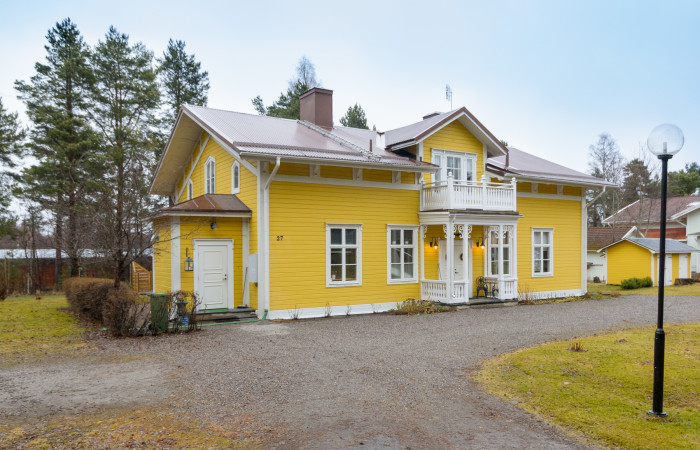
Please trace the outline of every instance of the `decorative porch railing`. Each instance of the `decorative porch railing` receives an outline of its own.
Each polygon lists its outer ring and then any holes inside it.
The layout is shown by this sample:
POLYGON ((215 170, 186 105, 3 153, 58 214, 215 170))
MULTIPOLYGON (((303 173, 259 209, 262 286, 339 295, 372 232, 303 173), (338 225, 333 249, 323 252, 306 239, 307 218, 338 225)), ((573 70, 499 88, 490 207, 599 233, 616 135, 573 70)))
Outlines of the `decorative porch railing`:
MULTIPOLYGON (((469 302, 469 292, 468 283, 464 281, 453 281, 452 295, 448 297, 448 282, 445 280, 423 280, 421 283, 421 299, 443 303, 465 303, 469 302)), ((494 276, 492 282, 498 286, 498 291, 494 298, 501 300, 509 300, 518 298, 517 287, 517 278, 505 278, 499 279, 494 276)))
POLYGON ((447 180, 423 184, 421 188, 420 205, 421 211, 437 210, 470 209, 501 211, 516 211, 516 182, 514 178, 510 183, 497 183, 487 182, 484 176, 481 181, 455 181, 450 173, 447 180))
POLYGON ((448 283, 444 280, 423 280, 421 283, 421 299, 445 303, 461 303, 468 302, 467 287, 467 283, 464 281, 453 281, 452 295, 448 297, 448 283))

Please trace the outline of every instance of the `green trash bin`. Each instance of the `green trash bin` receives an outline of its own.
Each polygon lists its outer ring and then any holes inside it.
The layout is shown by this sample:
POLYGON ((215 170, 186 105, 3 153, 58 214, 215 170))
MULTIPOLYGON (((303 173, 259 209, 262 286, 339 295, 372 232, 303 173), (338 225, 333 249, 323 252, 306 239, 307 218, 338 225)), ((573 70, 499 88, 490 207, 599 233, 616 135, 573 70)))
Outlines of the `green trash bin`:
POLYGON ((150 299, 151 315, 151 320, 155 334, 167 331, 168 327, 168 307, 167 303, 169 295, 166 293, 151 293, 146 295, 148 295, 150 299))

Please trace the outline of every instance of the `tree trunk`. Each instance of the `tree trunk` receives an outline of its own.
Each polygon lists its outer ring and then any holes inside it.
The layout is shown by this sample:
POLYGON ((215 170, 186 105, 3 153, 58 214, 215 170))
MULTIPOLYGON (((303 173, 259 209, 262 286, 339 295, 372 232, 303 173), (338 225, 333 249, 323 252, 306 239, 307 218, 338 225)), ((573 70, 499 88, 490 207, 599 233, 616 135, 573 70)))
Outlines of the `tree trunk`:
POLYGON ((62 283, 61 277, 62 273, 62 255, 63 231, 61 214, 59 213, 58 209, 54 212, 56 221, 55 228, 55 245, 56 249, 55 256, 55 266, 54 271, 55 275, 54 286, 54 291, 61 291, 62 283))

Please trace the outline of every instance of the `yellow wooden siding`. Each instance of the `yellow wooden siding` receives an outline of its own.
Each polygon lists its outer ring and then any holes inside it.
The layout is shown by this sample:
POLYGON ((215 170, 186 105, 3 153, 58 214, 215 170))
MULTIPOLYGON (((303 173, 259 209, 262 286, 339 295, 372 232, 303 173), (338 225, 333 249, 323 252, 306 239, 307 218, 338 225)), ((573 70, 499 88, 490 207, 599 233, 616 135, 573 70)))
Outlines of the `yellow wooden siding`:
POLYGON ((285 163, 281 163, 279 168, 277 174, 284 175, 305 176, 309 176, 309 164, 285 163))
MULTIPOLYGON (((607 255, 607 266, 608 276, 607 283, 612 284, 619 285, 622 280, 634 277, 641 278, 649 276, 654 280, 656 278, 651 273, 651 253, 650 251, 630 242, 623 241, 606 249, 607 255)), ((657 271, 656 264, 656 257, 654 256, 655 271, 657 271)))
POLYGON ((363 180, 368 181, 383 182, 392 183, 392 171, 388 170, 363 169, 363 180))
POLYGON ((200 262, 194 254, 193 239, 234 239, 233 269, 234 283, 234 307, 242 304, 243 269, 242 264, 242 218, 217 218, 218 229, 212 231, 210 224, 212 219, 207 217, 180 217, 180 231, 181 235, 180 246, 180 261, 184 263, 187 253, 195 262, 195 272, 184 272, 184 264, 180 264, 181 290, 192 291, 194 287, 194 275, 200 262))
POLYGON ((321 166, 321 170, 320 171, 321 177, 328 178, 345 179, 349 180, 353 178, 353 169, 348 167, 321 166))
POLYGON ((557 187, 556 185, 546 184, 539 184, 538 187, 538 193, 547 194, 557 194, 557 187))
POLYGON ((415 174, 411 172, 401 172, 401 183, 404 184, 415 184, 415 174))
POLYGON ((580 187, 568 186, 564 186, 563 194, 565 195, 576 196, 581 196, 581 189, 580 187))
POLYGON ((154 265, 155 279, 154 292, 169 292, 171 289, 171 258, 170 223, 168 219, 159 219, 154 222, 154 233, 157 237, 154 247, 154 265))
POLYGON ((679 254, 672 254, 672 282, 676 282, 674 281, 679 277, 680 269, 680 263, 679 254))
MULTIPOLYGON (((241 187, 240 192, 237 196, 248 208, 252 210, 252 214, 249 227, 249 254, 254 254, 258 253, 257 248, 258 231, 257 212, 257 178, 255 174, 251 172, 245 167, 241 166, 241 187)), ((250 307, 257 309, 258 299, 258 289, 255 283, 249 283, 248 287, 250 294, 250 307)))
POLYGON ((517 230, 517 263, 519 288, 524 292, 534 292, 581 289, 581 203, 577 201, 518 197, 517 209, 524 217, 518 221, 517 230), (532 228, 553 228, 553 276, 532 277, 532 228))
POLYGON ((517 182, 516 188, 517 192, 531 192, 532 187, 531 183, 527 182, 517 182))
MULTIPOLYGON (((473 135, 459 122, 455 121, 444 127, 424 140, 423 143, 423 158, 425 162, 432 162, 432 149, 451 150, 477 154, 476 175, 476 179, 480 180, 483 170, 484 163, 483 158, 483 144, 473 135)), ((432 181, 432 174, 426 174, 424 178, 426 182, 432 181)))
POLYGON ((273 182, 270 187, 270 297, 272 310, 290 310, 302 308, 394 302, 402 301, 408 298, 418 298, 420 291, 419 283, 391 285, 387 284, 387 224, 418 225, 418 192, 355 187, 282 182, 273 182), (326 287, 326 223, 362 224, 362 286, 326 287))
MULTIPOLYGON (((230 219, 217 219, 220 228, 214 231, 208 227, 209 217, 201 220, 208 221, 206 227, 200 226, 193 230, 198 220, 194 218, 181 218, 189 222, 181 224, 181 233, 183 237, 180 246, 182 254, 180 260, 184 261, 185 247, 187 243, 191 256, 193 248, 190 241, 194 238, 217 238, 234 239, 234 258, 235 304, 240 306, 242 298, 242 279, 244 275, 242 265, 242 239, 239 218, 233 235, 228 235, 229 228, 220 226, 223 222, 230 219), (191 236, 186 235, 191 232, 191 236)), ((216 159, 215 188, 215 194, 231 194, 231 169, 235 159, 215 141, 210 139, 199 158, 191 176, 193 184, 193 197, 204 195, 204 166, 210 155, 216 159)), ((257 176, 240 163, 240 192, 236 194, 241 201, 253 211, 250 221, 250 235, 249 254, 257 254, 257 176)), ((160 277, 158 266, 167 264, 170 268, 170 242, 168 241, 163 257, 156 255, 156 283, 158 288, 164 287, 168 292, 171 286, 169 268, 166 279, 160 277)), ((193 273, 189 272, 185 273, 181 268, 181 289, 186 290, 193 289, 193 273)), ((199 153, 199 145, 195 145, 193 153, 178 184, 181 187, 199 153)), ((251 307, 257 308, 257 288, 254 283, 249 283, 251 307)), ((187 193, 184 189, 177 202, 185 201, 187 193)), ((199 142, 204 143, 206 139, 206 132, 199 142)), ((251 164, 256 165, 254 160, 251 164)))

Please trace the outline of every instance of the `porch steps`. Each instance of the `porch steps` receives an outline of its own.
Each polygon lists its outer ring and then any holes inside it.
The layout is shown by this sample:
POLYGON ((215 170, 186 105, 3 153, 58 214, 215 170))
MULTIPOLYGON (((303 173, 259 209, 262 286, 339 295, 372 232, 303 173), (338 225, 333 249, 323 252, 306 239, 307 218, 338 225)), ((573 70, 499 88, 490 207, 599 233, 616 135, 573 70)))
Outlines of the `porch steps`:
POLYGON ((484 308, 493 307, 497 307, 514 306, 518 304, 518 299, 503 300, 488 298, 482 298, 472 298, 466 306, 473 307, 484 308))
POLYGON ((256 309, 247 307, 246 308, 224 309, 212 309, 199 312, 198 318, 201 323, 229 322, 246 320, 257 319, 256 309))

